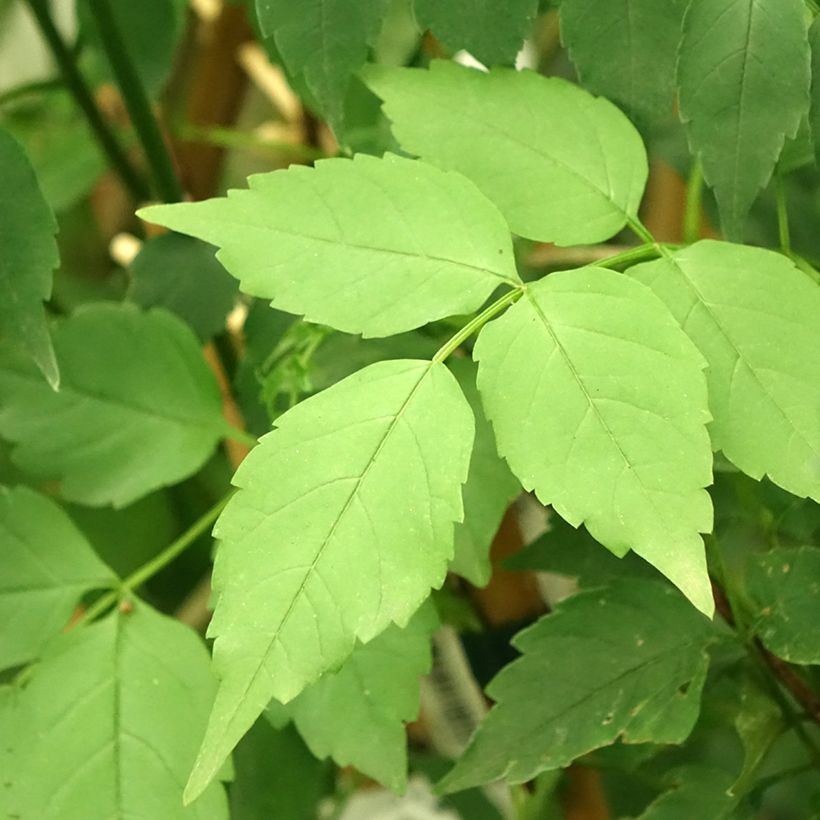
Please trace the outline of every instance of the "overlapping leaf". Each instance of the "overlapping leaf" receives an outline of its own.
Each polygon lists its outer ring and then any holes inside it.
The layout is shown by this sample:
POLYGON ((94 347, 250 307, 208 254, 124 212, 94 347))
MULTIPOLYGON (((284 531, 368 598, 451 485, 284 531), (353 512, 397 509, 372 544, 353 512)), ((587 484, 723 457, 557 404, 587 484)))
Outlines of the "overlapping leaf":
POLYGON ((707 817, 711 820, 751 820, 755 815, 750 811, 744 811, 737 806, 738 800, 728 792, 732 783, 732 775, 726 771, 710 765, 689 764, 671 772, 668 781, 669 788, 648 806, 639 816, 638 820, 690 820, 694 817, 707 817))
POLYGON ((304 0, 296 4, 288 0, 256 0, 256 8, 261 30, 266 37, 273 37, 277 48, 291 73, 301 77, 321 108, 326 118, 338 129, 343 124, 344 98, 352 75, 365 61, 368 47, 378 35, 383 17, 387 10, 388 0, 358 0, 354 4, 343 0, 304 0))
POLYGON ((561 35, 584 86, 595 93, 606 96, 625 110, 641 125, 649 126, 662 119, 671 117, 675 93, 675 65, 683 18, 689 0, 563 0, 560 7, 561 35))
POLYGON ((698 715, 700 695, 708 662, 705 649, 712 637, 712 625, 669 586, 653 581, 622 581, 608 588, 581 593, 563 602, 556 611, 517 635, 513 643, 524 655, 503 669, 486 690, 497 703, 475 734, 466 752, 440 784, 444 790, 454 791, 504 778, 515 783, 528 781, 540 772, 563 767, 582 754, 620 739, 627 743, 679 743, 688 736, 698 715))
POLYGON ((35 658, 45 643, 65 627, 81 595, 89 590, 113 586, 117 581, 116 576, 96 555, 89 543, 64 512, 53 501, 23 486, 12 489, 0 488, 0 668, 20 665, 35 658))
POLYGON ((32 358, 54 389, 59 385, 59 373, 42 303, 50 296, 53 270, 60 262, 54 236, 58 225, 40 190, 33 170, 21 146, 4 130, 0 129, 0 255, 0 339, 24 351, 32 358))
POLYGON ((672 580, 704 613, 713 609, 701 533, 712 530, 711 504, 704 487, 711 483, 711 453, 705 425, 709 418, 702 358, 661 303, 648 289, 614 272, 593 268, 552 274, 528 289, 526 295, 504 315, 483 328, 474 351, 479 364, 478 386, 501 451, 522 484, 576 527, 583 522, 594 537, 619 556, 632 549, 672 580))
POLYGON ((470 179, 500 208, 515 233, 529 238, 567 245, 605 241, 636 217, 647 176, 646 155, 640 137, 625 115, 609 102, 593 96, 566 80, 501 68, 485 73, 447 62, 434 62, 429 70, 367 66, 365 82, 385 101, 384 110, 393 124, 393 133, 402 147, 441 167, 458 170, 470 179))
POLYGON ((349 765, 395 791, 404 791, 407 779, 407 740, 404 723, 418 717, 420 677, 429 671, 431 663, 430 637, 438 622, 432 604, 425 604, 403 630, 393 624, 368 644, 357 647, 337 672, 325 675, 285 707, 313 753, 320 758, 331 756, 340 767, 349 765))
POLYGON ((464 49, 487 66, 499 64, 512 65, 531 27, 538 9, 538 0, 508 0, 504 3, 499 3, 494 0, 451 0, 445 3, 434 0, 414 0, 415 15, 420 27, 429 29, 451 50, 464 49))
POLYGON ((18 773, 17 798, 21 817, 42 820, 105 820, 130 817, 215 820, 228 817, 226 799, 222 785, 214 784, 198 801, 184 809, 182 802, 182 788, 203 731, 214 690, 207 653, 197 636, 185 626, 140 604, 131 612, 118 612, 100 622, 55 638, 20 696, 19 732, 16 752, 18 773))
POLYGON ((83 308, 57 326, 53 338, 62 375, 62 388, 55 394, 27 362, 7 349, 0 349, 0 434, 16 444, 12 457, 21 468, 42 479, 61 479, 61 493, 66 499, 86 504, 123 506, 156 488, 182 480, 201 466, 227 428, 222 415, 218 386, 199 349, 195 336, 180 320, 160 310, 142 313, 131 305, 99 304, 83 308))
POLYGON ((296 406, 277 420, 276 427, 245 460, 234 478, 239 490, 222 515, 214 532, 223 541, 217 553, 214 576, 217 604, 209 635, 215 636, 214 661, 222 681, 204 743, 187 790, 192 797, 199 793, 272 697, 287 703, 324 673, 338 668, 353 650, 356 640, 367 643, 392 623, 404 626, 433 587, 441 584, 452 552, 454 522, 462 518, 461 486, 467 475, 474 425, 470 409, 450 372, 440 363, 404 360, 376 363, 296 406))
POLYGON ((749 592, 756 606, 756 631, 767 648, 783 659, 800 664, 820 664, 820 559, 820 548, 802 547, 795 549, 775 549, 753 558, 749 570, 749 592))
POLYGON ((221 247, 218 257, 239 281, 244 292, 270 299, 273 306, 344 331, 385 337, 446 316, 475 311, 498 285, 518 282, 508 229, 501 215, 466 178, 394 155, 379 159, 361 154, 353 160, 335 159, 317 163, 315 168, 293 166, 287 170, 249 178, 250 190, 231 191, 226 199, 152 207, 139 212, 146 219, 198 237, 221 247))
POLYGON ((740 469, 758 480, 765 474, 790 493, 820 500, 820 323, 820 289, 785 257, 766 250, 704 240, 664 259, 630 268, 629 273, 652 288, 667 305, 708 362, 709 402, 713 420, 710 429, 714 449, 721 450, 740 469))
POLYGON ((492 428, 485 416, 475 381, 476 367, 466 359, 457 359, 449 364, 472 408, 476 423, 475 440, 467 482, 463 487, 464 521, 455 528, 455 550, 450 569, 478 586, 486 586, 491 576, 490 546, 509 505, 520 492, 520 484, 498 453, 492 428))
POLYGON ((724 231, 729 239, 742 241, 746 217, 759 192, 768 183, 786 137, 794 137, 809 107, 810 57, 802 0, 695 0, 688 6, 678 61, 678 79, 681 116, 688 129, 690 145, 702 163, 705 179, 715 191, 724 231))

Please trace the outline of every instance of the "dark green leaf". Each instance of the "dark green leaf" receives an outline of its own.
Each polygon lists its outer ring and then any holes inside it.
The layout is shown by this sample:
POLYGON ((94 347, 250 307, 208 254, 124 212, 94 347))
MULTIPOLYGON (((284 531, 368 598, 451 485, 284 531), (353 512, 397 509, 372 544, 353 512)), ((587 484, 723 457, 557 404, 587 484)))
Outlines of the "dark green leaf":
POLYGON ((0 128, 0 250, 0 340, 23 351, 34 360, 53 388, 58 388, 60 377, 42 303, 50 297, 52 284, 52 271, 60 262, 54 235, 57 229, 56 221, 40 190, 33 170, 22 148, 10 134, 0 128))
POLYGON ((177 315, 193 328, 201 340, 207 340, 224 328, 226 318, 234 304, 236 296, 236 283, 215 259, 213 250, 204 243, 178 234, 170 233, 152 239, 145 243, 130 267, 131 284, 127 295, 129 300, 144 308, 161 307, 177 315))
POLYGON ((756 619, 755 630, 767 648, 775 654, 788 661, 801 664, 820 664, 820 548, 802 547, 795 549, 777 549, 753 557, 748 570, 748 591, 756 605, 756 619))
POLYGON ((57 325, 53 339, 63 378, 60 392, 54 393, 24 360, 4 350, 0 356, 0 433, 15 443, 14 461, 37 478, 61 479, 61 494, 69 500, 92 505, 123 506, 161 486, 178 482, 200 468, 228 428, 222 416, 219 388, 200 351, 195 336, 179 319, 159 309, 144 314, 132 305, 100 304, 87 306, 57 325))
POLYGON ((629 113, 636 123, 647 127, 672 116, 675 96, 675 65, 683 18, 689 0, 563 0, 560 7, 561 35, 582 82, 590 91, 605 96, 629 113))
POLYGON ((700 696, 708 662, 705 650, 713 635, 710 623, 669 586, 649 581, 622 581, 609 588, 581 593, 563 601, 555 612, 518 634, 513 643, 524 655, 503 669, 488 687, 487 694, 497 702, 472 739, 470 746, 441 784, 442 789, 453 791, 503 778, 514 783, 526 782, 542 771, 564 767, 580 755, 620 739, 629 743, 679 743, 688 736, 698 715, 700 696))
POLYGON ((65 627, 80 597, 87 591, 116 585, 117 577, 97 556, 85 538, 68 517, 53 501, 23 486, 10 489, 0 487, 0 668, 22 664, 36 657, 46 642, 65 627))
POLYGON ((502 3, 492 0, 414 0, 415 15, 420 26, 429 29, 452 51, 465 50, 478 60, 488 66, 499 64, 513 65, 525 38, 532 26, 538 7, 538 0, 508 0, 502 3))
POLYGON ((809 106, 810 60, 803 0, 692 0, 685 17, 678 66, 681 117, 687 125, 691 147, 701 161, 706 181, 714 189, 727 239, 743 240, 746 217, 759 192, 768 182, 787 137, 794 137, 809 106))

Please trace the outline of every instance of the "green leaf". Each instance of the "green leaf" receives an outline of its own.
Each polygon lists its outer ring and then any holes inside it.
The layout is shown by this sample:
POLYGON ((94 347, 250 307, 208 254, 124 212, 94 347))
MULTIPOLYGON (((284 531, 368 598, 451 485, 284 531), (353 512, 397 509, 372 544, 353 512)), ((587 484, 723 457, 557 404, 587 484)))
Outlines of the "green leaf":
POLYGON ((80 597, 87 591, 116 585, 117 579, 113 572, 99 559, 86 539, 69 518, 54 502, 30 489, 22 486, 10 489, 0 487, 0 667, 9 667, 23 664, 35 658, 47 641, 65 628, 80 597))
POLYGON ((451 373, 440 363, 406 360, 376 363, 303 402, 277 419, 275 428, 244 461, 233 480, 240 489, 223 512, 214 533, 223 541, 217 552, 214 573, 216 609, 208 634, 215 638, 214 661, 221 683, 206 737, 187 790, 192 797, 199 793, 272 697, 286 704, 324 673, 339 667, 353 650, 357 639, 366 644, 394 622, 403 627, 434 586, 442 584, 452 552, 454 522, 462 519, 461 484, 466 480, 474 426, 470 409, 451 373))
POLYGON ((747 676, 739 685, 739 700, 734 721, 735 728, 744 748, 744 761, 742 770, 731 789, 733 795, 744 795, 753 784, 758 769, 774 741, 778 738, 784 728, 782 710, 751 676, 747 676))
POLYGON ((748 570, 748 592, 756 606, 755 630, 766 647, 776 655, 792 663, 805 664, 820 664, 820 632, 817 627, 820 620, 820 549, 806 546, 795 549, 776 549, 753 557, 748 570))
POLYGON ((18 802, 18 780, 16 747, 20 734, 19 713, 19 688, 14 685, 2 684, 0 688, 0 816, 6 820, 21 817, 18 802))
POLYGON ((678 79, 681 118, 687 125, 691 150, 699 157, 707 183, 714 189, 726 238, 742 241, 747 214, 761 189, 768 183, 786 138, 795 136, 809 105, 810 61, 803 0, 693 0, 686 13, 678 63, 678 79))
POLYGON ((657 573, 651 566, 631 552, 621 557, 600 549, 600 544, 582 527, 575 528, 556 515, 552 514, 549 520, 549 529, 521 551, 505 561, 504 565, 507 569, 549 572, 576 578, 580 587, 589 587, 606 584, 627 576, 658 579, 657 573))
POLYGON ((400 146, 441 167, 457 170, 472 180, 499 207, 515 233, 528 238, 564 245, 594 243, 608 239, 636 217, 647 176, 646 154, 639 135, 627 118, 607 100, 596 98, 563 79, 500 68, 487 73, 436 60, 429 70, 368 66, 364 80, 385 103, 384 108, 400 146))
POLYGON ((725 771, 705 765, 694 764, 681 767, 670 773, 670 788, 658 798, 639 816, 638 820, 690 820, 697 817, 709 818, 709 820, 729 820, 729 818, 753 818, 753 814, 739 814, 735 812, 737 799, 729 794, 732 783, 732 776, 725 771))
POLYGON ((240 282, 243 292, 272 300, 271 305, 343 331, 371 336, 389 336, 447 316, 476 311, 498 285, 518 283, 509 231, 500 214, 466 178, 394 155, 381 159, 359 154, 354 160, 334 159, 318 162, 314 168, 299 166, 249 178, 250 190, 231 191, 227 198, 146 208, 139 212, 143 218, 221 246, 217 257, 240 282))
POLYGON ((169 233, 151 239, 145 243, 129 268, 131 279, 127 299, 145 308, 162 307, 183 319, 204 342, 224 329, 226 317, 233 307, 236 299, 236 284, 214 257, 213 250, 201 242, 179 234, 169 233))
POLYGON ((192 630, 140 603, 133 611, 120 611, 99 622, 55 638, 20 696, 19 789, 22 816, 47 820, 104 820, 131 817, 215 820, 228 817, 226 799, 222 785, 214 784, 195 804, 183 809, 182 788, 203 730, 214 689, 206 649, 192 630))
MULTIPOLYGON (((160 95, 171 72, 179 40, 184 31, 186 5, 185 0, 142 0, 137 4, 127 0, 107 0, 120 33, 130 61, 150 95, 156 97, 160 95)), ((82 36, 90 48, 83 56, 90 57, 93 73, 103 79, 110 79, 113 75, 103 48, 93 12, 87 0, 78 0, 77 13, 82 36)))
POLYGON ((499 457, 492 428, 485 416, 476 384, 476 368, 468 359, 457 359, 448 363, 473 411, 475 419, 475 440, 467 481, 463 489, 464 521, 455 528, 455 550, 450 570, 462 576, 476 586, 483 587, 489 582, 492 570, 490 559, 490 547, 508 507, 522 489, 519 482, 512 474, 504 460, 499 457))
POLYGON ((260 718, 238 745, 233 755, 235 774, 230 788, 231 820, 272 820, 277 817, 286 820, 317 820, 319 800, 332 784, 328 764, 317 760, 310 752, 294 727, 290 726, 277 730, 271 727, 266 720, 260 718))
POLYGON ((53 269, 60 263, 55 237, 57 223, 39 188, 35 174, 21 146, 5 131, 0 129, 0 274, 0 339, 27 353, 35 362, 55 390, 59 387, 60 374, 49 334, 42 302, 51 295, 53 269))
POLYGON ((815 156, 820 156, 820 18, 816 17, 810 27, 808 35, 811 54, 811 97, 809 117, 809 127, 813 139, 815 156))
POLYGON ((156 488, 182 480, 200 468, 226 430, 218 387, 193 334, 180 320, 158 309, 144 314, 131 305, 99 304, 86 306, 58 325, 52 337, 63 377, 59 394, 50 390, 27 363, 8 351, 0 352, 0 434, 17 444, 12 458, 23 469, 42 479, 60 479, 63 498, 85 504, 124 506, 156 488))
POLYGON ((584 523, 593 537, 619 556, 632 549, 675 583, 700 610, 711 615, 713 603, 700 533, 712 530, 712 509, 704 487, 711 483, 712 457, 705 425, 709 418, 702 358, 659 301, 648 289, 620 274, 591 267, 556 273, 527 288, 526 295, 503 316, 483 327, 473 354, 479 362, 478 385, 501 451, 524 486, 575 527, 584 523))
POLYGON ((675 65, 683 18, 689 0, 563 0, 560 7, 561 35, 581 81, 590 91, 607 97, 628 113, 638 124, 647 127, 672 116, 675 96, 675 65))
POLYGON ((532 27, 538 8, 538 0, 508 0, 502 4, 494 0, 451 0, 445 3, 438 0, 414 0, 415 15, 420 27, 431 30, 451 51, 465 50, 478 60, 488 66, 499 64, 513 65, 527 35, 532 27))
POLYGON ((564 767, 583 754, 621 739, 625 743, 679 743, 688 736, 698 715, 700 695, 708 663, 705 648, 712 638, 712 625, 669 586, 650 581, 622 581, 613 587, 581 593, 562 602, 555 612, 518 634, 512 642, 524 655, 503 669, 486 690, 496 702, 452 771, 441 781, 441 789, 454 791, 504 778, 513 783, 526 782, 542 771, 564 767))
POLYGON ((714 450, 720 450, 741 470, 758 480, 766 473, 775 483, 794 494, 820 499, 820 328, 816 320, 820 312, 820 290, 786 258, 772 251, 704 240, 663 259, 631 268, 628 273, 652 288, 668 307, 708 362, 709 403, 713 421, 709 427, 714 450))
POLYGON ((434 606, 426 603, 403 629, 392 625, 366 645, 357 646, 338 671, 323 676, 285 707, 314 755, 320 758, 331 756, 339 766, 350 766, 397 792, 403 792, 407 783, 407 740, 404 723, 418 718, 420 678, 431 669, 430 637, 437 624, 434 606))
POLYGON ((261 30, 265 37, 273 37, 276 46, 290 73, 302 78, 328 120, 337 131, 343 124, 344 98, 352 75, 366 60, 368 47, 378 36, 387 8, 387 0, 358 0, 354 3, 344 0, 304 0, 296 4, 289 0, 256 0, 256 8, 261 30))

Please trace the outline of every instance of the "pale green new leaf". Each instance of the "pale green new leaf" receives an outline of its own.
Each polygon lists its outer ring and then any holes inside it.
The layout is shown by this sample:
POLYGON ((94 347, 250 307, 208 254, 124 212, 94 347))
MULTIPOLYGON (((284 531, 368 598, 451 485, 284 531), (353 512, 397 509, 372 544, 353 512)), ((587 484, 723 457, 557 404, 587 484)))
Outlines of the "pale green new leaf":
POLYGON ((429 70, 368 66, 364 74, 365 81, 384 102, 384 111, 393 124, 393 133, 402 147, 439 166, 459 171, 469 178, 499 207, 515 233, 528 238, 564 245, 595 243, 611 237, 636 217, 647 176, 647 157, 639 135, 626 116, 605 99, 597 98, 572 83, 559 78, 547 78, 532 72, 498 68, 488 73, 437 60, 429 70))
POLYGON ((35 362, 53 388, 58 388, 60 375, 47 325, 43 303, 51 294, 53 269, 60 263, 55 237, 57 223, 39 187, 34 171, 22 148, 10 134, 0 128, 0 340, 26 352, 35 362))
POLYGON ((55 327, 53 338, 62 377, 60 393, 53 393, 28 363, 7 349, 0 349, 0 435, 16 444, 12 458, 23 469, 42 479, 60 479, 62 497, 83 504, 124 506, 159 487, 178 482, 196 471, 207 460, 219 438, 226 434, 218 386, 201 353, 195 336, 179 319, 159 309, 145 313, 128 304, 100 304, 84 307, 55 327))
POLYGON ((563 0, 560 7, 561 35, 584 86, 594 93, 603 95, 621 107, 643 126, 649 126, 672 115, 675 96, 675 65, 683 18, 689 0, 563 0))
POLYGON ((440 784, 444 790, 454 791, 504 778, 513 783, 526 782, 542 771, 564 767, 583 754, 621 739, 625 743, 679 743, 688 736, 698 715, 700 695, 708 663, 705 649, 712 637, 712 625, 668 585, 650 581, 622 581, 610 587, 581 593, 562 602, 555 612, 518 634, 512 642, 524 655, 504 668, 489 685, 486 693, 497 702, 475 734, 462 758, 440 784))
POLYGON ((47 641, 64 628, 80 598, 87 591, 116 585, 117 577, 97 556, 83 534, 79 531, 65 512, 48 498, 26 487, 20 486, 12 489, 0 487, 0 668, 19 665, 34 659, 47 641))
POLYGON ((776 484, 794 494, 820 499, 820 290, 784 256, 767 250, 704 240, 667 258, 630 268, 628 273, 652 288, 665 303, 708 362, 709 403, 713 420, 709 428, 714 449, 720 450, 740 469, 757 480, 767 474, 776 484))
POLYGON ((809 107, 810 59, 803 0, 692 0, 686 13, 678 63, 678 80, 681 117, 687 126, 691 149, 701 160, 705 179, 715 192, 724 230, 728 238, 742 241, 747 214, 761 189, 768 183, 786 138, 794 137, 809 107))
POLYGON ((534 20, 538 9, 538 0, 507 0, 503 3, 493 0, 414 0, 414 10, 417 21, 421 28, 428 29, 452 51, 465 50, 478 60, 488 66, 499 64, 513 65, 534 20))
POLYGON ((256 9, 261 30, 266 37, 273 37, 276 46, 290 73, 302 78, 326 117, 337 130, 343 123, 344 100, 352 74, 366 61, 368 45, 372 44, 378 35, 388 6, 388 0, 358 0, 352 3, 346 0, 256 0, 256 9))
POLYGON ((756 606, 755 630, 766 647, 776 655, 792 663, 805 664, 820 664, 820 553, 820 549, 806 546, 794 549, 780 548, 753 557, 748 572, 748 592, 756 606))
POLYGON ((699 609, 709 614, 714 610, 701 533, 712 530, 712 506, 704 487, 711 483, 712 456, 705 424, 709 419, 702 358, 663 305, 646 287, 617 273, 595 268, 555 273, 528 288, 524 297, 500 318, 484 326, 473 353, 479 362, 478 386, 501 451, 524 486, 574 526, 584 523, 592 536, 619 556, 632 549, 674 582, 699 609))
POLYGON ((467 476, 474 425, 470 409, 452 375, 442 363, 404 360, 375 363, 303 402, 276 420, 276 429, 263 438, 237 471, 234 482, 240 488, 221 516, 214 533, 223 541, 217 552, 214 573, 216 609, 208 634, 215 638, 214 660, 221 684, 204 742, 187 790, 194 797, 209 781, 234 746, 273 697, 286 704, 323 674, 338 668, 353 650, 357 639, 366 644, 391 624, 405 625, 432 588, 441 584, 452 556, 453 523, 462 519, 461 486, 467 476))
POLYGON ((127 820, 143 818, 220 820, 229 816, 223 787, 216 783, 195 803, 184 809, 181 792, 204 728, 214 691, 207 651, 193 631, 140 603, 131 611, 118 612, 91 626, 76 629, 53 640, 19 698, 20 733, 17 747, 21 817, 42 820, 127 820))
POLYGON ((285 707, 313 754, 321 758, 331 756, 339 766, 350 766, 395 791, 404 791, 407 780, 407 740, 404 723, 418 718, 420 678, 431 670, 431 634, 438 624, 432 604, 425 604, 402 630, 393 624, 369 643, 357 646, 338 671, 324 675, 285 707))
POLYGON ((490 548, 507 508, 521 490, 520 484, 498 453, 492 428, 485 416, 476 384, 476 368, 468 359, 455 359, 448 364, 472 408, 475 419, 475 440, 467 481, 463 489, 464 521, 455 528, 455 550, 450 569, 480 588, 488 583, 491 575, 490 548))
POLYGON ((509 231, 500 213, 466 178, 408 159, 390 155, 382 159, 360 154, 354 160, 334 159, 318 162, 314 168, 299 166, 249 178, 249 190, 230 191, 228 197, 201 202, 156 206, 139 211, 142 218, 200 238, 220 247, 217 257, 240 282, 243 292, 271 300, 272 306, 343 331, 371 336, 389 336, 450 315, 474 312, 498 285, 518 282, 509 231))

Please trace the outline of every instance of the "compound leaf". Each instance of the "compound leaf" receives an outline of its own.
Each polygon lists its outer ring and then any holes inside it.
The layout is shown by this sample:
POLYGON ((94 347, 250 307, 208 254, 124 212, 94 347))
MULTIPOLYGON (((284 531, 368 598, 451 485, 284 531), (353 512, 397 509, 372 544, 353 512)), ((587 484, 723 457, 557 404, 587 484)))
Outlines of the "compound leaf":
POLYGON ((221 246, 217 257, 240 282, 243 292, 272 300, 272 306, 351 333, 380 336, 399 333, 445 316, 476 311, 498 285, 518 282, 509 231, 500 213, 466 178, 394 155, 382 159, 360 154, 354 160, 334 159, 316 163, 315 169, 301 166, 249 178, 249 190, 230 191, 228 197, 204 202, 156 206, 139 211, 142 217, 221 246))
POLYGON ((692 151, 700 158, 707 183, 714 189, 726 238, 742 241, 746 217, 760 190, 768 183, 787 136, 794 138, 809 107, 810 55, 802 0, 693 0, 686 13, 678 62, 678 80, 681 118, 686 122, 692 151))
POLYGON ((515 233, 528 238, 564 245, 593 243, 608 239, 635 218, 647 178, 647 157, 639 135, 626 116, 611 104, 560 78, 547 78, 532 72, 498 68, 486 73, 448 62, 435 61, 429 70, 367 66, 365 81, 384 102, 384 111, 393 124, 393 133, 402 147, 437 165, 457 170, 469 178, 499 207, 515 233))
POLYGON ((142 313, 133 304, 99 304, 86 306, 56 326, 53 337, 63 381, 59 393, 52 392, 33 369, 11 351, 0 350, 0 434, 17 444, 12 457, 21 468, 42 479, 60 479, 62 497, 82 504, 124 506, 156 488, 180 481, 195 471, 206 461, 218 439, 226 433, 218 386, 201 353, 195 336, 179 319, 161 310, 142 313))
POLYGON ((213 698, 214 684, 209 671, 208 653, 198 637, 186 627, 140 603, 131 611, 118 611, 102 621, 54 638, 20 697, 19 779, 20 816, 51 820, 102 820, 131 817, 215 820, 229 817, 223 787, 215 783, 193 806, 182 807, 182 786, 192 763, 213 698))
POLYGON ((420 678, 430 670, 431 658, 430 636, 437 624, 434 607, 426 603, 403 629, 392 625, 366 645, 358 645, 339 670, 319 679, 285 707, 313 754, 320 758, 331 756, 340 767, 349 765, 395 791, 403 791, 407 781, 407 741, 404 723, 418 717, 420 678))
POLYGON ((465 753, 440 785, 445 791, 455 791, 503 778, 514 783, 527 782, 540 772, 566 766, 578 756, 621 739, 625 743, 679 743, 687 737, 697 719, 701 689, 709 662, 705 650, 712 637, 712 625, 668 585, 652 581, 623 580, 611 587, 580 593, 562 602, 554 612, 518 634, 512 642, 524 655, 504 668, 489 685, 486 692, 497 702, 473 737, 465 753))
POLYGON ((665 303, 708 362, 709 403, 713 421, 709 427, 714 449, 720 450, 742 471, 759 480, 766 473, 776 484, 794 494, 820 500, 820 328, 816 319, 820 313, 820 290, 785 257, 772 251, 706 240, 672 254, 669 258, 631 268, 628 273, 651 287, 665 303))
POLYGON ((11 489, 0 487, 0 667, 20 666, 36 657, 46 642, 65 627, 80 597, 92 589, 115 586, 117 577, 97 556, 86 539, 60 507, 46 497, 26 487, 21 486, 11 489))
POLYGON ((528 288, 524 298, 482 330, 474 351, 479 364, 478 385, 488 417, 493 423, 499 448, 522 484, 574 526, 584 523, 594 538, 620 556, 632 549, 674 582, 698 608, 710 615, 713 605, 701 533, 712 530, 711 503, 704 487, 711 483, 712 456, 705 424, 709 419, 702 358, 660 301, 647 288, 608 270, 589 268, 556 273, 528 288))
POLYGON ((560 8, 561 34, 582 82, 590 91, 607 97, 631 115, 636 122, 645 127, 672 116, 675 93, 675 65, 683 18, 688 0, 593 0, 563 0, 560 8))
POLYGON ((414 0, 415 15, 420 27, 429 29, 452 51, 463 49, 487 66, 499 64, 512 65, 523 44, 524 39, 530 30, 538 10, 538 0, 508 0, 504 3, 499 3, 495 0, 450 0, 446 3, 439 0, 414 0))
POLYGON ((296 4, 290 0, 256 0, 256 9, 261 30, 264 36, 273 38, 277 49, 290 73, 302 79, 326 117, 337 130, 343 125, 344 100, 352 75, 365 61, 368 47, 378 35, 383 18, 387 10, 388 0, 358 0, 354 3, 344 0, 304 0, 296 4))
POLYGON ((801 547, 796 549, 780 548, 755 556, 750 564, 748 576, 748 591, 756 606, 756 631, 765 646, 776 655, 790 662, 800 664, 820 664, 820 637, 817 626, 820 621, 820 548, 801 547))
POLYGON ((454 522, 462 519, 461 486, 467 475, 474 426, 471 411, 451 373, 441 364, 410 359, 376 363, 306 400, 276 420, 276 429, 264 437, 242 464, 233 481, 240 488, 223 513, 214 532, 223 541, 217 551, 214 574, 216 610, 208 633, 215 638, 214 660, 221 682, 210 724, 187 791, 195 797, 215 774, 225 757, 273 697, 286 704, 323 673, 337 669, 353 650, 357 639, 366 644, 392 623, 404 626, 434 586, 442 584, 452 552, 454 522))
POLYGON ((59 386, 59 371, 47 325, 43 302, 51 296, 52 272, 60 261, 54 235, 57 229, 56 220, 40 189, 33 169, 22 148, 14 138, 4 130, 0 129, 0 265, 0 339, 26 352, 35 362, 54 389, 59 386))
POLYGON ((475 419, 475 439, 468 477, 463 489, 464 521, 455 527, 455 552, 449 569, 481 588, 489 582, 492 570, 490 559, 490 547, 508 507, 521 490, 520 484, 498 453, 492 428, 485 416, 476 384, 476 367, 467 359, 455 359, 449 365, 471 406, 475 419))

